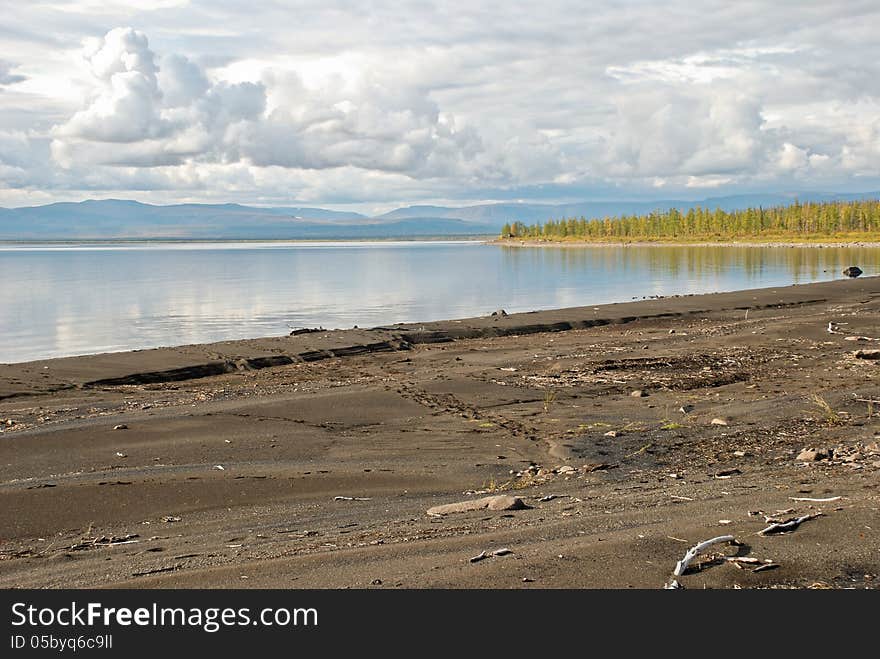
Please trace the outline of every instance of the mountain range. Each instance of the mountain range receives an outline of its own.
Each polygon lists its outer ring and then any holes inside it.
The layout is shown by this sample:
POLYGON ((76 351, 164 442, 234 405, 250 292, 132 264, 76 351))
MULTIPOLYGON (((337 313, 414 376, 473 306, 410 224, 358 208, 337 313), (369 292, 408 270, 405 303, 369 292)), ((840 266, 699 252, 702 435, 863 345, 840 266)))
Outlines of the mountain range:
POLYGON ((504 223, 518 221, 528 224, 566 217, 599 218, 624 214, 638 214, 673 208, 684 210, 698 206, 731 210, 749 207, 786 205, 795 201, 823 201, 880 198, 880 192, 850 194, 818 193, 740 195, 708 198, 696 201, 674 200, 637 201, 588 201, 565 204, 496 203, 459 207, 433 206, 412 206, 400 208, 376 217, 370 217, 358 213, 309 207, 255 207, 236 204, 196 204, 154 205, 128 200, 89 200, 81 202, 62 202, 39 206, 0 209, 0 240, 207 239, 344 239, 437 237, 495 235, 504 223))

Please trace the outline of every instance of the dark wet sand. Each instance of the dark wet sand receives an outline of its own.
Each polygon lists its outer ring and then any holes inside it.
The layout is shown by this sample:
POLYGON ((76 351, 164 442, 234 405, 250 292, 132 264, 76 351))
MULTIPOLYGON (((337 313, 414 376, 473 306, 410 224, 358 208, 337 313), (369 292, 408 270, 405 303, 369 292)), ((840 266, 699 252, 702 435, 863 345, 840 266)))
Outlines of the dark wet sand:
POLYGON ((880 564, 879 361, 855 358, 855 350, 880 348, 880 342, 846 340, 853 336, 880 338, 880 277, 855 280, 364 330, 348 330, 0 366, 0 587, 256 587, 659 588, 689 546, 714 536, 732 533, 743 545, 719 549, 779 565, 756 573, 708 557, 678 580, 686 587, 876 587, 880 564), (517 511, 478 511, 430 518, 429 507, 503 492, 520 496, 531 508, 517 511), (760 537, 766 516, 783 520, 822 511, 788 535, 760 537), (805 446, 832 451, 828 459, 807 463, 795 460, 805 446), (469 557, 503 547, 513 552, 471 564, 469 557))

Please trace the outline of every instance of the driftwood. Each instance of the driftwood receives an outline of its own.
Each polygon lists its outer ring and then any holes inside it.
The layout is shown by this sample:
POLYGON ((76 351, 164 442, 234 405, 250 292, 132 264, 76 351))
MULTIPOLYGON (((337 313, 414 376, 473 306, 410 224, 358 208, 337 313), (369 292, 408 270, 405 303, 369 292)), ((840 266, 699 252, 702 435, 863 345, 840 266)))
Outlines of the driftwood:
POLYGON ((796 530, 803 522, 810 520, 822 515, 821 511, 816 513, 807 515, 782 523, 774 523, 762 530, 758 532, 758 535, 780 534, 796 530))
POLYGON ((700 543, 688 550, 683 558, 677 563, 673 573, 674 576, 682 576, 687 569, 689 565, 699 554, 712 545, 722 543, 734 541, 734 536, 730 535, 724 535, 707 540, 700 543))
POLYGON ((801 502, 813 502, 818 503, 835 502, 843 498, 840 496, 835 496, 831 497, 823 498, 799 497, 789 497, 789 499, 794 501, 801 502))

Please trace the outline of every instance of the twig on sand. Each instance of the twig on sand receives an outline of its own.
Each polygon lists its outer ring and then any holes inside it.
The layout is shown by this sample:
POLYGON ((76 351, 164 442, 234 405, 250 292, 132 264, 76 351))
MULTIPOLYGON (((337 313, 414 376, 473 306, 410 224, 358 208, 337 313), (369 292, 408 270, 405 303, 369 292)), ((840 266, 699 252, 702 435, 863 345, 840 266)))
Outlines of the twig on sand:
POLYGON ((335 496, 333 501, 368 501, 372 498, 362 497, 339 496, 335 496))
POLYGON ((687 569, 689 565, 699 554, 712 545, 721 543, 730 542, 735 540, 734 536, 730 535, 723 535, 702 542, 696 545, 687 551, 684 557, 677 563, 673 573, 674 576, 682 576, 687 569))
POLYGON ((804 522, 822 515, 821 511, 813 514, 809 514, 784 523, 774 523, 758 532, 758 535, 765 535, 786 533, 795 530, 804 522))
POLYGON ((789 497, 790 500, 800 502, 809 502, 822 503, 838 501, 844 497, 838 496, 834 496, 832 497, 823 498, 801 497, 789 497))

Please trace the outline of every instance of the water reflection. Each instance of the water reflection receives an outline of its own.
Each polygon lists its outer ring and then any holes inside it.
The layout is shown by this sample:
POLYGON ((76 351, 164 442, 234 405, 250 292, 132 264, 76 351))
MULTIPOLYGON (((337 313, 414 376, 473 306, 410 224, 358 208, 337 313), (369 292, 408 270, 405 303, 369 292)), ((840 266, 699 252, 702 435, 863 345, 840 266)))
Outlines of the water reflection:
POLYGON ((526 248, 450 242, 392 243, 227 244, 15 246, 0 247, 0 363, 56 356, 283 334, 292 326, 351 327, 480 315, 501 307, 513 312, 630 300, 634 297, 730 290, 839 278, 844 266, 859 265, 868 275, 880 271, 880 250, 874 248, 638 247, 526 248))

